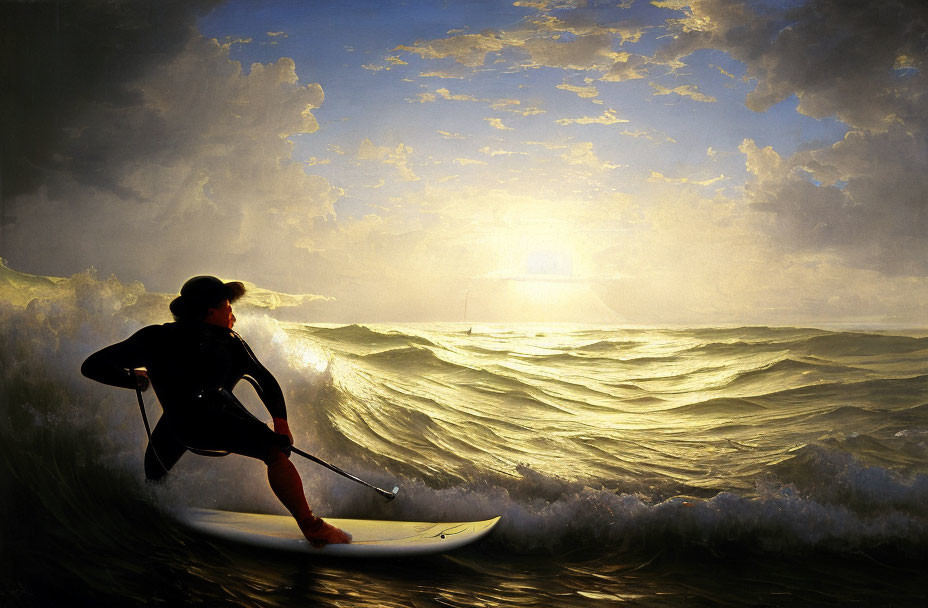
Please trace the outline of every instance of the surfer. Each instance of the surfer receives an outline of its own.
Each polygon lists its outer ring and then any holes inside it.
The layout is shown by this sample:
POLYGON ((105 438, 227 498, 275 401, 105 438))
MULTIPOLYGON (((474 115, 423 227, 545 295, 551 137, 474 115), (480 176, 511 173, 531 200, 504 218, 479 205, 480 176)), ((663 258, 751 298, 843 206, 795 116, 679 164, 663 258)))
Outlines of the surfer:
POLYGON ((286 408, 282 391, 274 376, 260 363, 244 340, 232 329, 236 320, 230 305, 246 293, 242 282, 224 282, 214 276, 198 276, 189 279, 169 306, 176 322, 144 327, 124 341, 107 347, 89 356, 82 366, 81 374, 95 381, 122 388, 146 390, 151 383, 163 408, 163 415, 153 431, 145 453, 144 466, 147 481, 160 481, 188 449, 197 453, 234 453, 258 459, 265 463, 271 489, 296 520, 304 536, 315 545, 350 542, 350 536, 313 514, 306 500, 300 476, 289 458, 293 437, 288 425, 286 408), (272 417, 274 430, 250 414, 231 392, 237 382, 244 378, 249 380, 272 417))

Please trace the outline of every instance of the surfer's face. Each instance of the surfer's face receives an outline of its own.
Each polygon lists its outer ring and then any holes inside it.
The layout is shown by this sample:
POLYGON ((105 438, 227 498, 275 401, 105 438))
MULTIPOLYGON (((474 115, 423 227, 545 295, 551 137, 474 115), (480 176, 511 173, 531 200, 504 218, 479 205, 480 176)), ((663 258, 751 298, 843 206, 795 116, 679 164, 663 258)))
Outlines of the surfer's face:
POLYGON ((218 307, 208 309, 205 321, 207 323, 226 328, 232 329, 236 319, 232 311, 231 305, 228 300, 223 300, 218 307))

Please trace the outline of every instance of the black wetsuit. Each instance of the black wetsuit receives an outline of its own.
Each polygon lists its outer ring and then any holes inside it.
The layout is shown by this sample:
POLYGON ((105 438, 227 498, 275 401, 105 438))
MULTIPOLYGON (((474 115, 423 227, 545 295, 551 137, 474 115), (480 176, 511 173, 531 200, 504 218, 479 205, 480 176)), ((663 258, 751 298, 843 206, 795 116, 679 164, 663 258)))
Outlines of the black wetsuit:
POLYGON ((257 359, 242 338, 232 330, 204 323, 169 323, 144 327, 124 341, 105 348, 88 357, 80 369, 86 377, 113 386, 134 389, 137 381, 132 369, 144 367, 161 404, 164 413, 153 432, 145 457, 146 478, 153 480, 161 479, 187 450, 228 451, 264 460, 290 445, 287 437, 276 433, 246 410, 231 393, 237 382, 246 377, 251 379, 259 396, 274 418, 287 418, 284 398, 278 382, 257 359))

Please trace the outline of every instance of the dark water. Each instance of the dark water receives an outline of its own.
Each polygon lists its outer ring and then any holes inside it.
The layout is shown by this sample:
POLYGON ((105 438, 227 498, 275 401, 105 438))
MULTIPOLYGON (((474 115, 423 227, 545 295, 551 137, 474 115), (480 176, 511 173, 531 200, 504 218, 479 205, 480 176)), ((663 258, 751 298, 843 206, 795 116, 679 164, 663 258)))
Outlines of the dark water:
MULTIPOLYGON (((344 561, 263 552, 203 537, 179 525, 172 514, 184 505, 281 513, 263 477, 263 465, 246 459, 185 456, 164 486, 148 487, 140 479, 144 432, 131 392, 91 384, 76 373, 84 355, 148 323, 165 321, 142 288, 82 275, 56 283, 4 271, 0 302, 0 599, 3 605, 478 606, 581 606, 622 604, 646 606, 920 606, 928 602, 924 574, 928 556, 928 341, 920 331, 839 331, 805 328, 634 328, 440 325, 335 327, 277 323, 259 311, 243 311, 238 328, 285 388, 297 444, 383 487, 401 486, 400 496, 392 503, 308 463, 298 462, 312 507, 325 516, 441 520, 503 518, 492 535, 476 545, 442 556, 403 560, 344 561)), ((147 397, 151 417, 160 411, 152 395, 147 397)), ((260 414, 253 394, 240 394, 260 414)))

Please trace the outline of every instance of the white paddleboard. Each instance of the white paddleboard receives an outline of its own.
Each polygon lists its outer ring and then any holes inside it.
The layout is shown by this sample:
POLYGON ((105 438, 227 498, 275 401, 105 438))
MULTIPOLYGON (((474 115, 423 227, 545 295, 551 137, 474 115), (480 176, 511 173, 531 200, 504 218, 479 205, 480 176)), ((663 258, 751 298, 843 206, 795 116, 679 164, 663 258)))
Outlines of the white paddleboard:
POLYGON ((475 541, 487 534, 499 521, 500 517, 474 522, 412 522, 325 518, 327 522, 351 534, 353 538, 351 544, 332 544, 319 548, 313 547, 303 536, 293 518, 288 516, 243 513, 196 508, 181 513, 181 519, 195 529, 213 536, 257 547, 321 555, 363 557, 409 556, 443 552, 457 548, 475 541))

